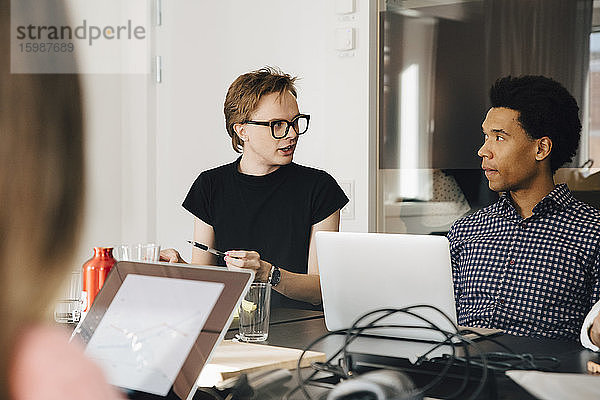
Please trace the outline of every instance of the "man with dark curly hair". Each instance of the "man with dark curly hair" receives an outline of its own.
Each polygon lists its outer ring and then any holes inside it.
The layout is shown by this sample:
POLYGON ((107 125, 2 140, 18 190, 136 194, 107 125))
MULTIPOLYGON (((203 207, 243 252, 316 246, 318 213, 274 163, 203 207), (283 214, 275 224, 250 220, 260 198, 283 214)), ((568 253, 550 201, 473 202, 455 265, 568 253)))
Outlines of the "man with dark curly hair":
POLYGON ((491 107, 482 125, 484 143, 478 151, 491 190, 502 193, 497 202, 455 222, 448 235, 450 244, 458 321, 461 325, 503 329, 508 334, 571 340, 577 340, 586 314, 600 297, 600 212, 574 198, 565 184, 555 185, 553 175, 558 168, 572 159, 578 147, 581 129, 577 102, 560 83, 542 76, 508 77, 497 80, 490 90, 491 107))

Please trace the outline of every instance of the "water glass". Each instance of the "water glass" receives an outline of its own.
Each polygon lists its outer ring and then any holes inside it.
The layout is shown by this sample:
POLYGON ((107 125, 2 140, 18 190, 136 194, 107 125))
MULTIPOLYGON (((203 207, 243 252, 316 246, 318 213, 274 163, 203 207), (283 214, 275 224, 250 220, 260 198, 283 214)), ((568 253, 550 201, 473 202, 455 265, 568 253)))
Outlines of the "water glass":
POLYGON ((239 308, 239 339, 246 342, 261 342, 267 340, 269 331, 270 308, 271 286, 269 283, 260 283, 256 282, 252 283, 239 308))
POLYGON ((81 318, 81 309, 82 307, 80 299, 62 299, 57 302, 55 306, 54 317, 55 321, 59 323, 78 323, 81 318))
POLYGON ((150 243, 145 244, 125 245, 115 246, 114 252, 115 258, 119 261, 153 262, 159 261, 160 255, 160 245, 150 243))
POLYGON ((61 295, 55 306, 54 315, 55 321, 61 323, 78 323, 81 318, 82 302, 80 301, 82 288, 81 273, 77 271, 73 271, 63 290, 61 295))

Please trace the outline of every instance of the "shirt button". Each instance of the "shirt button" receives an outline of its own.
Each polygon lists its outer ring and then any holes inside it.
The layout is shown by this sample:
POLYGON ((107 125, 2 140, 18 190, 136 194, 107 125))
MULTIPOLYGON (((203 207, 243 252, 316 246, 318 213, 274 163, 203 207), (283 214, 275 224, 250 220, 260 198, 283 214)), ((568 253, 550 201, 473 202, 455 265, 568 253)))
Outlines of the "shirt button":
POLYGON ((515 264, 515 260, 510 260, 509 263, 510 265, 514 265, 515 264))
POLYGON ((497 301, 501 304, 504 304, 505 302, 505 300, 504 299, 500 299, 497 301))

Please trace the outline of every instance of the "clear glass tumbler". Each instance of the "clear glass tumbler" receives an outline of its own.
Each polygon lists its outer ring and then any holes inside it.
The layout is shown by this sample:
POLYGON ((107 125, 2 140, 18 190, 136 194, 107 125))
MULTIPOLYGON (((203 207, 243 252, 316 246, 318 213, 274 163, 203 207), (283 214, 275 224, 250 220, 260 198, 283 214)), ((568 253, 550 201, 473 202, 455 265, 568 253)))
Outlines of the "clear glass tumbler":
POLYGON ((239 308, 239 337, 242 341, 249 342, 262 342, 267 340, 269 331, 270 308, 271 286, 269 283, 262 283, 254 282, 250 287, 239 308))
POLYGON ((115 246, 115 258, 119 261, 130 261, 153 262, 159 261, 160 255, 160 245, 149 243, 144 243, 140 244, 115 246))
POLYGON ((77 271, 72 272, 70 277, 62 291, 60 298, 55 305, 54 316, 55 321, 61 323, 78 323, 81 318, 82 304, 81 299, 82 288, 81 273, 77 271))

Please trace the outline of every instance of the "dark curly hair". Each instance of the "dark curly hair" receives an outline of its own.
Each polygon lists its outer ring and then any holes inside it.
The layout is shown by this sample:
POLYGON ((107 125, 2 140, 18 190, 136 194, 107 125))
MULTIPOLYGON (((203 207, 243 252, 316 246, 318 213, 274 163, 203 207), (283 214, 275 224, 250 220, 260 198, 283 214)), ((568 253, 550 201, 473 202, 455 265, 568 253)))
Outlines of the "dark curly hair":
POLYGON ((560 83, 547 77, 527 75, 528 76, 514 77, 509 76, 498 79, 490 89, 491 106, 495 108, 500 107, 512 109, 520 113, 518 121, 529 136, 534 139, 546 136, 550 138, 553 145, 550 157, 551 169, 552 173, 567 162, 571 161, 577 150, 580 139, 582 126, 579 117, 579 108, 575 99, 560 83))

